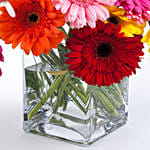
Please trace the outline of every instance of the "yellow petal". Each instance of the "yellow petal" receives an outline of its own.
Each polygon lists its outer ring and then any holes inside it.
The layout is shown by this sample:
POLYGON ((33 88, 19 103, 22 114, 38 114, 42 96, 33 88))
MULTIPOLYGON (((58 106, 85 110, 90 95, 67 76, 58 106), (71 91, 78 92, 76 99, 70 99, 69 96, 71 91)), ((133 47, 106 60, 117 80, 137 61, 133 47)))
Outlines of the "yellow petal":
POLYGON ((149 30, 146 35, 142 38, 142 42, 144 43, 148 43, 146 44, 150 45, 150 30, 149 30))

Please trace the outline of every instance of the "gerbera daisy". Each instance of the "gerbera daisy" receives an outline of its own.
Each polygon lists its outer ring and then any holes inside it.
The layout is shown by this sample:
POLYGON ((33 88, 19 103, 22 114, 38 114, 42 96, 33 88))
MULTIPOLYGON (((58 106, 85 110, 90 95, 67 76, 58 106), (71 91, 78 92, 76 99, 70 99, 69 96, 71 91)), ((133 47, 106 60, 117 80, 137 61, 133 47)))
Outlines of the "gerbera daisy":
POLYGON ((114 24, 110 23, 105 24, 105 23, 98 21, 95 29, 91 29, 91 28, 87 26, 81 29, 75 29, 71 31, 71 37, 67 41, 67 46, 72 52, 68 53, 66 57, 70 57, 66 61, 67 64, 70 64, 70 70, 73 71, 75 76, 80 78, 84 81, 91 85, 108 86, 114 83, 119 83, 124 77, 129 76, 133 73, 136 73, 136 68, 139 68, 138 62, 141 61, 140 57, 144 54, 142 51, 143 47, 143 43, 141 43, 141 36, 129 37, 125 37, 120 31, 120 26, 115 26, 114 24))
POLYGON ((65 16, 66 22, 69 22, 71 27, 74 28, 80 28, 87 24, 92 28, 95 28, 97 18, 98 19, 102 21, 104 21, 109 17, 109 13, 108 11, 104 6, 104 5, 108 6, 112 6, 115 4, 116 0, 52 0, 54 5, 57 10, 61 10, 62 13, 66 15, 65 16))
MULTIPOLYGON (((2 53, 2 47, 0 45, 0 61, 3 62, 4 62, 4 57, 2 53)), ((0 77, 2 74, 1 68, 0 67, 0 77)))
POLYGON ((131 20, 126 17, 126 13, 124 9, 116 7, 116 6, 112 7, 109 7, 108 9, 110 13, 110 18, 107 18, 109 19, 105 22, 110 22, 116 24, 116 25, 120 24, 121 26, 121 33, 123 32, 125 36, 132 37, 135 35, 142 35, 144 33, 144 29, 146 25, 146 23, 144 23, 140 25, 133 19, 131 20))
POLYGON ((65 34, 56 28, 63 26, 65 22, 63 14, 62 14, 53 7, 51 0, 9 0, 14 9, 16 14, 16 18, 11 18, 8 14, 5 8, 0 8, 3 13, 0 17, 0 37, 8 44, 12 43, 12 47, 15 48, 20 42, 21 44, 21 48, 26 52, 24 53, 29 54, 30 50, 31 50, 33 54, 37 56, 43 53, 48 54, 52 47, 53 48, 57 48, 57 45, 65 38, 65 34))
POLYGON ((150 20, 150 12, 149 14, 150 8, 150 0, 117 0, 117 3, 115 3, 119 6, 121 6, 127 11, 127 15, 129 19, 134 19, 140 24, 145 22, 145 19, 150 20))

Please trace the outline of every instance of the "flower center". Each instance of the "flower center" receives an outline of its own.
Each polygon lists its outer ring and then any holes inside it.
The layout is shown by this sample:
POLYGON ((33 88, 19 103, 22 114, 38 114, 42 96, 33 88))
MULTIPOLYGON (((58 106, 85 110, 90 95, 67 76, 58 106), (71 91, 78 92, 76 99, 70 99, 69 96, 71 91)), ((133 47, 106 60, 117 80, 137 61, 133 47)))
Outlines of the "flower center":
POLYGON ((116 25, 119 23, 116 17, 111 17, 107 20, 109 20, 109 22, 114 23, 116 25))
POLYGON ((98 58, 102 57, 106 57, 110 56, 110 55, 112 52, 112 46, 110 44, 106 43, 103 43, 99 45, 98 44, 96 56, 98 58))
POLYGON ((28 17, 28 21, 30 25, 34 25, 38 23, 39 23, 40 19, 40 17, 38 13, 34 12, 33 12, 29 14, 28 17))
POLYGON ((34 14, 32 14, 29 16, 29 20, 32 22, 36 22, 38 19, 38 15, 34 14))

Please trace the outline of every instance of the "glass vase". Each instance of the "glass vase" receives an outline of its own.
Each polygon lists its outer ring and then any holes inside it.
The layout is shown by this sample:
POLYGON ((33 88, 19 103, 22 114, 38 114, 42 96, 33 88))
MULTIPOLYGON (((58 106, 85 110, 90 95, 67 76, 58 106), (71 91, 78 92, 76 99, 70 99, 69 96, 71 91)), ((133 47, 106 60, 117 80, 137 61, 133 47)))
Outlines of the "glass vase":
POLYGON ((128 111, 127 112, 128 98, 128 78, 124 78, 119 84, 115 84, 108 86, 101 87, 88 85, 79 78, 74 77, 73 72, 68 70, 68 65, 65 64, 65 55, 61 49, 64 49, 63 45, 60 45, 61 48, 56 50, 51 50, 49 55, 45 55, 43 54, 37 57, 33 56, 32 54, 28 56, 24 55, 24 131, 44 136, 64 140, 70 142, 87 145, 92 144, 92 143, 110 133, 126 123, 128 111))

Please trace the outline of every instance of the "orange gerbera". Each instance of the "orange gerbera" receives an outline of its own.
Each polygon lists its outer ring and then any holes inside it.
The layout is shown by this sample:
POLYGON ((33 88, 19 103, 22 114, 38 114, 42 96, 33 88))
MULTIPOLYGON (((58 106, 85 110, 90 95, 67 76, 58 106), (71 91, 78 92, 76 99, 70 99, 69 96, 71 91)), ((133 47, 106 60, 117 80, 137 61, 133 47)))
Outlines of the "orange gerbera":
POLYGON ((5 8, 1 8, 2 13, 3 13, 0 17, 0 37, 4 40, 6 44, 8 44, 12 43, 12 48, 16 48, 16 47, 20 42, 21 44, 21 48, 26 52, 24 53, 29 54, 31 50, 33 54, 37 56, 43 53, 48 54, 52 47, 53 48, 57 48, 57 45, 65 38, 65 34, 57 28, 63 26, 65 22, 63 14, 62 14, 53 7, 51 0, 9 0, 14 9, 16 14, 16 18, 11 18, 7 12, 5 8))

